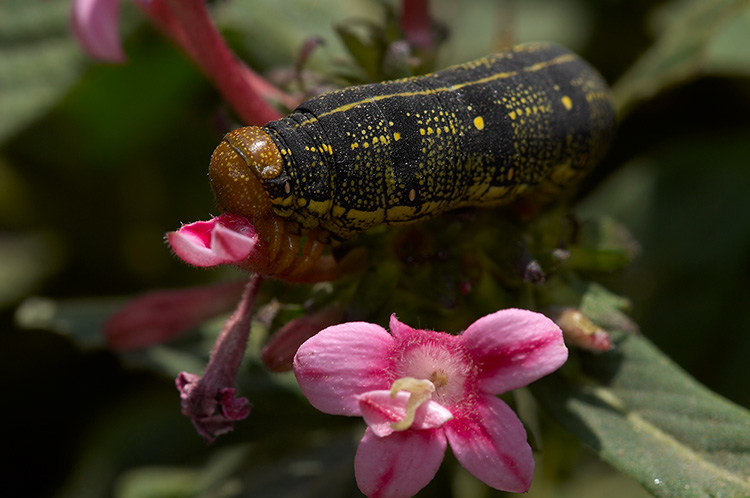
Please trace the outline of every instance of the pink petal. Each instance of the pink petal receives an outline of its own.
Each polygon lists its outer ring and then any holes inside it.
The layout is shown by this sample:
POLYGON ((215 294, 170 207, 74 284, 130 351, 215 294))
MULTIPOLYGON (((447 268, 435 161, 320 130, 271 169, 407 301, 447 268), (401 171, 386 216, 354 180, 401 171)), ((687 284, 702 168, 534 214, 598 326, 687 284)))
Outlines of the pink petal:
MULTIPOLYGON (((403 420, 406 414, 406 406, 410 396, 407 391, 400 391, 395 398, 391 396, 390 390, 379 390, 365 393, 359 397, 360 410, 365 421, 376 436, 381 437, 387 436, 394 432, 390 424, 403 420)), ((440 404, 432 400, 428 400, 417 409, 413 423, 409 430, 432 429, 438 428, 454 417, 452 413, 440 404)))
POLYGON ((393 380, 388 375, 388 354, 394 339, 380 326, 363 322, 349 322, 342 324, 328 327, 302 344, 295 356, 293 364, 295 375, 304 394, 315 408, 328 414, 360 415, 358 396, 369 391, 389 389, 393 380))
POLYGON ((73 33, 87 53, 94 58, 112 62, 122 62, 126 59, 120 42, 118 25, 119 11, 119 0, 74 0, 72 10, 72 17, 71 21, 73 33))
POLYGON ((563 341, 561 330, 554 322, 542 314, 526 310, 514 309, 505 309, 483 317, 471 324, 462 335, 463 343, 479 368, 479 387, 482 391, 492 394, 497 394, 524 386, 558 369, 567 360, 568 352, 563 341))
POLYGON ((402 339, 406 337, 415 333, 415 329, 399 321, 394 313, 390 318, 389 328, 392 336, 397 339, 402 339))
POLYGON ((490 395, 483 395, 477 401, 471 416, 457 417, 443 427, 454 455, 467 470, 490 487, 501 490, 515 492, 527 492, 531 484, 534 468, 534 462, 530 446, 527 442, 525 429, 516 415, 502 400, 490 395))
POLYGON ((229 311, 235 307, 246 284, 242 281, 238 281, 202 287, 156 291, 145 294, 128 303, 108 318, 103 327, 109 348, 117 350, 131 350, 144 348, 148 346, 166 341, 218 314, 229 311))
POLYGON ((370 498, 403 498, 412 497, 432 480, 442 462, 446 447, 446 439, 442 430, 428 430, 396 432, 386 437, 378 437, 368 428, 358 448, 354 461, 356 481, 361 491, 370 498))
POLYGON ((241 263, 249 257, 255 247, 259 237, 252 224, 244 218, 235 215, 223 214, 208 221, 200 221, 185 225, 178 230, 167 234, 168 241, 177 256, 187 263, 200 267, 208 267, 230 263, 241 263))

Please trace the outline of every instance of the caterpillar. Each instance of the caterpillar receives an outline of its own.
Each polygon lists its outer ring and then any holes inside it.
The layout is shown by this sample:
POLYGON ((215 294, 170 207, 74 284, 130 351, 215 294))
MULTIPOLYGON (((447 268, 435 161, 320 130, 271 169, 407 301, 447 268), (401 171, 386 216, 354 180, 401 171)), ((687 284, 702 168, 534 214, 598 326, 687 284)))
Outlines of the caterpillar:
POLYGON ((347 239, 378 224, 413 223, 460 207, 504 205, 526 194, 549 200, 577 182, 604 156, 615 130, 615 114, 609 88, 595 69, 569 50, 551 43, 526 43, 499 53, 423 76, 350 87, 327 93, 300 104, 291 114, 261 127, 249 126, 228 133, 212 154, 209 177, 220 210, 247 217, 268 245, 268 266, 258 271, 279 276, 298 276, 310 269, 330 241, 347 239), (300 248, 300 236, 306 236, 306 243, 300 248))

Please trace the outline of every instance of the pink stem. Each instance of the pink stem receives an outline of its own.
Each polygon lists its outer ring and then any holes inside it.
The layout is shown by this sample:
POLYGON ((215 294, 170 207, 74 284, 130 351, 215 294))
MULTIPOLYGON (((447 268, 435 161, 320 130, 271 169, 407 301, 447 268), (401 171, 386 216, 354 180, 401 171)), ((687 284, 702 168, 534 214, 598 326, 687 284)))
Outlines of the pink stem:
POLYGON ((249 125, 262 125, 281 116, 263 97, 267 97, 278 101, 287 107, 292 108, 297 104, 295 99, 276 88, 258 75, 236 58, 214 26, 211 20, 203 0, 154 0, 145 10, 155 23, 175 40, 214 82, 223 96, 232 106, 242 120, 249 125))
POLYGON ((208 366, 203 377, 203 383, 208 385, 212 384, 228 386, 234 386, 235 378, 243 358, 251 326, 252 311, 256 297, 263 279, 259 274, 254 274, 246 286, 238 306, 225 324, 215 343, 208 366))

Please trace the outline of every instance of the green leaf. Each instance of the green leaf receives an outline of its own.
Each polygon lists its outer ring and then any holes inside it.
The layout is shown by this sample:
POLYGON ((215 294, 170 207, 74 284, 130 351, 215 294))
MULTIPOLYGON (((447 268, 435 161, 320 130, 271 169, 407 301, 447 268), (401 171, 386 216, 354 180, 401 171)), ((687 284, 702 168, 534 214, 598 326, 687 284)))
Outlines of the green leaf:
POLYGON ((615 335, 617 346, 613 351, 599 355, 581 354, 582 377, 562 373, 545 378, 531 386, 534 394, 552 416, 612 465, 636 480, 656 497, 750 497, 750 413, 707 389, 679 368, 643 337, 619 333, 615 335))
POLYGON ((68 27, 69 11, 71 4, 70 0, 53 0, 42 2, 30 2, 26 0, 4 0, 0 5, 0 47, 0 107, 2 114, 0 121, 0 142, 30 123, 57 102, 83 71, 85 58, 82 49, 77 46, 68 27))
POLYGON ((624 225, 607 216, 601 216, 581 223, 579 240, 569 248, 570 256, 566 263, 570 267, 584 270, 601 271, 613 271, 622 269, 630 263, 637 256, 640 251, 639 245, 624 225))
POLYGON ((63 258, 60 253, 60 240, 50 233, 42 232, 21 234, 3 234, 0 238, 0 276, 0 308, 4 308, 19 301, 25 296, 36 290, 49 275, 54 273, 61 265, 63 258))
POLYGON ((750 75, 750 53, 747 49, 750 44, 750 8, 748 8, 727 22, 721 31, 714 38, 707 51, 706 60, 706 70, 714 74, 734 74, 746 77, 750 75))
POLYGON ((750 6, 749 0, 683 0, 668 6, 671 8, 663 15, 668 19, 663 30, 655 44, 626 72, 613 88, 616 104, 622 116, 639 102, 652 97, 668 87, 697 76, 703 69, 706 62, 706 54, 710 43, 727 23, 750 6))

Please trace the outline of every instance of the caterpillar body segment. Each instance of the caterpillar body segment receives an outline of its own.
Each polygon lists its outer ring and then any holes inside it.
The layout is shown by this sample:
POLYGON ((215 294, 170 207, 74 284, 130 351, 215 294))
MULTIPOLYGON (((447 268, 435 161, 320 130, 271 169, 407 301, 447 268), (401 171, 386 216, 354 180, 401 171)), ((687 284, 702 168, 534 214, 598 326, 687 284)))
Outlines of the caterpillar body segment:
POLYGON ((291 115, 259 127, 242 128, 229 133, 217 148, 211 161, 210 178, 220 209, 247 217, 269 243, 271 263, 265 271, 283 276, 307 272, 325 242, 346 239, 379 224, 409 223, 465 206, 490 206, 508 203, 529 192, 545 200, 561 193, 577 182, 604 154, 614 133, 615 117, 610 91, 600 75, 577 55, 551 43, 522 44, 503 52, 428 75, 342 89, 305 101, 291 115), (299 235, 306 235, 309 247, 299 248, 299 235))

